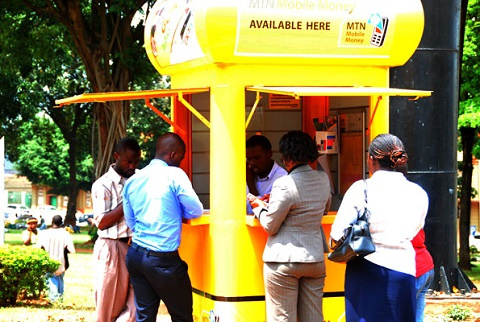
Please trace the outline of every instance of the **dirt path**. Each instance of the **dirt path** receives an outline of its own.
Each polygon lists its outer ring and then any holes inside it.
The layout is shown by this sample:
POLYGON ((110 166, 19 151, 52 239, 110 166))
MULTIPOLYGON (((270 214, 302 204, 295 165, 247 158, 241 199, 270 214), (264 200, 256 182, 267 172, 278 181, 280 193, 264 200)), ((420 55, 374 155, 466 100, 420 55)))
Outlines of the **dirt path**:
POLYGON ((441 317, 446 317, 447 311, 455 305, 457 305, 461 307, 469 310, 471 315, 466 321, 473 321, 480 322, 480 294, 478 293, 468 297, 464 297, 462 298, 454 296, 447 296, 440 298, 427 298, 426 304, 425 315, 425 322, 433 322, 444 321, 441 317))

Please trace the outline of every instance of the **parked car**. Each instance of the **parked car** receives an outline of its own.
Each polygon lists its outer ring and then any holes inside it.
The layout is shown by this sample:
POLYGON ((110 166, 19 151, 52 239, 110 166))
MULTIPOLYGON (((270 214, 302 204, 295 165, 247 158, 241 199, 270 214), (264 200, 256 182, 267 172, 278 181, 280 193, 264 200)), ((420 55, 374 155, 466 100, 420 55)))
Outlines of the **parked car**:
POLYGON ((5 218, 13 221, 17 219, 24 219, 30 216, 30 208, 24 205, 20 204, 8 204, 5 210, 5 218))
POLYGON ((64 212, 63 212, 52 205, 38 205, 36 209, 32 209, 30 213, 40 221, 41 221, 42 217, 45 221, 45 223, 48 227, 52 224, 52 220, 55 215, 59 215, 63 218, 65 217, 64 212))
POLYGON ((82 214, 81 216, 77 217, 77 226, 82 226, 80 227, 89 226, 91 225, 91 220, 88 219, 93 219, 93 214, 82 214))

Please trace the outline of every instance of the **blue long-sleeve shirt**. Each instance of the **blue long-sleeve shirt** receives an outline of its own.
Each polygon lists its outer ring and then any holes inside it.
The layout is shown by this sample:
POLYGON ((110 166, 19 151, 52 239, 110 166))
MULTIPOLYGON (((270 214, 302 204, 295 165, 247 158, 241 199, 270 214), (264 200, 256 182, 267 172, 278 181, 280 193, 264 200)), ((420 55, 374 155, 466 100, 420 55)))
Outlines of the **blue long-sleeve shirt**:
POLYGON ((133 232, 132 241, 138 245, 153 251, 168 252, 177 250, 180 244, 182 219, 193 219, 201 216, 203 212, 203 206, 194 190, 188 177, 184 171, 178 167, 168 166, 163 160, 153 159, 148 166, 138 172, 127 181, 123 191, 123 202, 124 214, 127 225, 133 232))

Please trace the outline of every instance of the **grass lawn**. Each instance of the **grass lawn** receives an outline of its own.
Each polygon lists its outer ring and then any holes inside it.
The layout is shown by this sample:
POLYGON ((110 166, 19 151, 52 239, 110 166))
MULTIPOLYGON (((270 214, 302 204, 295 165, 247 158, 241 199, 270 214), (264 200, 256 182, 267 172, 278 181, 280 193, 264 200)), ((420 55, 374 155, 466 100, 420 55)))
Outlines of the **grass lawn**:
MULTIPOLYGON (((89 243, 90 237, 88 234, 88 227, 81 227, 80 233, 75 234, 71 234, 76 250, 93 250, 93 244, 89 243)), ((5 234, 5 244, 14 245, 23 245, 21 234, 24 229, 9 229, 5 234)), ((46 231, 40 231, 41 233, 46 231)))
POLYGON ((480 288, 480 262, 473 262, 472 265, 472 270, 470 271, 465 272, 467 275, 471 280, 477 287, 478 288, 480 288))

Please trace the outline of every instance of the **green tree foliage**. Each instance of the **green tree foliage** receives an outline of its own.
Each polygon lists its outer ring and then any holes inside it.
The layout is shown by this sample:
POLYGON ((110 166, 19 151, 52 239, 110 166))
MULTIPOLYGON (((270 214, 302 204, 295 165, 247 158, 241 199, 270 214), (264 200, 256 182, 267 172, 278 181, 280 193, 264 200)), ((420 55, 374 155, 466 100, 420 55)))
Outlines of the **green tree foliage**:
MULTIPOLYGON (((33 183, 51 186, 54 192, 69 196, 67 223, 73 223, 76 210, 76 198, 79 188, 89 189, 94 179, 105 171, 98 168, 95 175, 91 164, 102 158, 107 166, 113 161, 112 150, 117 138, 125 135, 125 127, 129 126, 128 135, 138 139, 145 154, 145 164, 153 156, 155 138, 170 127, 162 121, 140 101, 134 102, 130 111, 130 102, 107 106, 103 104, 77 104, 59 109, 54 106, 57 99, 94 91, 114 91, 134 89, 149 89, 169 86, 159 76, 148 61, 143 46, 143 24, 132 25, 133 16, 147 0, 137 1, 131 0, 110 2, 78 0, 66 1, 31 0, 32 1, 4 0, 0 9, 0 95, 2 102, 0 135, 6 136, 6 149, 8 157, 33 183)), ((168 115, 170 107, 167 101, 159 100, 153 104, 168 115)))
POLYGON ((64 110, 55 108, 55 99, 59 96, 71 96, 85 91, 88 87, 81 59, 70 49, 72 45, 63 27, 37 15, 24 6, 18 5, 18 1, 6 1, 0 20, 0 59, 2 63, 2 75, 10 82, 0 84, 0 89, 6 102, 3 109, 1 135, 6 136, 6 149, 8 157, 32 183, 49 186, 58 194, 67 195, 69 199, 66 222, 75 222, 76 202, 79 188, 89 186, 93 178, 93 166, 90 158, 86 157, 90 153, 92 114, 90 106, 81 106, 75 109, 64 110), (55 140, 58 146, 36 146, 36 143, 47 142, 58 134, 63 140, 55 140), (40 167, 35 161, 43 158, 47 160, 48 166, 40 167), (56 178, 44 172, 49 167, 58 172, 56 178), (41 153, 33 159, 24 155, 31 156, 29 149, 41 153), (77 172, 78 168, 85 172, 80 175, 77 172), (89 170, 83 167, 90 162, 89 170), (58 155, 50 151, 56 148, 58 155), (63 161, 57 156, 64 156, 63 161))
MULTIPOLYGON (((137 100, 131 102, 131 116, 128 123, 127 130, 127 135, 137 139, 142 151, 142 159, 139 164, 138 168, 142 168, 150 162, 155 156, 155 149, 156 139, 162 134, 170 130, 170 125, 162 120, 158 115, 145 105, 144 101, 137 100)), ((171 108, 171 100, 169 97, 150 100, 152 104, 160 111, 167 116, 170 116, 171 108)), ((138 90, 148 88, 169 88, 170 84, 169 79, 159 82, 154 78, 151 83, 143 83, 138 85, 138 90)))
MULTIPOLYGON (((59 129, 48 116, 37 116, 31 122, 25 123, 21 126, 19 134, 23 144, 18 148, 20 157, 17 162, 17 168, 23 175, 27 176, 32 183, 51 187, 51 192, 57 194, 63 194, 68 191, 69 179, 69 174, 68 153, 69 145, 65 140, 59 129)), ((85 156, 77 159, 76 168, 77 181, 80 188, 86 190, 90 189, 93 170, 93 161, 90 155, 85 154, 85 156)))
MULTIPOLYGON (((144 29, 141 21, 134 21, 135 16, 146 3, 146 12, 155 1, 139 0, 124 0, 120 1, 100 0, 24 0, 20 2, 27 6, 43 19, 51 19, 53 24, 64 27, 72 44, 71 50, 80 56, 85 72, 85 76, 94 92, 110 92, 131 90, 137 81, 157 75, 149 62, 143 49, 144 29)), ((126 128, 130 113, 130 103, 126 101, 96 103, 93 109, 94 116, 98 131, 98 148, 95 157, 95 178, 106 172, 112 160, 112 153, 114 146, 118 139, 126 135, 126 128)), ((21 0, 8 0, 17 3, 21 0)))
MULTIPOLYGON (((458 124, 459 129, 466 128, 471 128, 476 130, 480 128, 480 45, 480 0, 469 0, 466 14, 465 23, 464 40, 462 50, 462 57, 460 97, 458 124)), ((472 152, 475 157, 480 158, 480 145, 476 135, 474 139, 472 152)))
POLYGON ((463 155, 463 159, 460 170, 462 171, 459 215, 460 245, 460 258, 459 263, 460 267, 467 270, 471 269, 469 249, 470 221, 470 197, 472 194, 472 175, 473 169, 472 156, 480 157, 480 146, 478 138, 478 130, 480 127, 480 73, 479 58, 480 40, 479 36, 480 26, 480 0, 469 0, 466 9, 465 6, 466 2, 462 2, 465 13, 465 24, 460 87, 460 99, 458 123, 459 133, 463 155))

